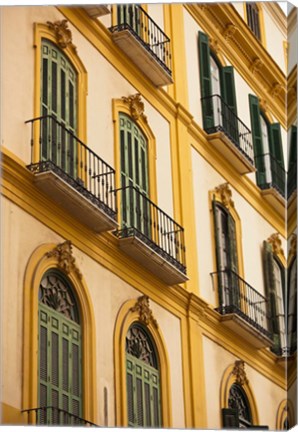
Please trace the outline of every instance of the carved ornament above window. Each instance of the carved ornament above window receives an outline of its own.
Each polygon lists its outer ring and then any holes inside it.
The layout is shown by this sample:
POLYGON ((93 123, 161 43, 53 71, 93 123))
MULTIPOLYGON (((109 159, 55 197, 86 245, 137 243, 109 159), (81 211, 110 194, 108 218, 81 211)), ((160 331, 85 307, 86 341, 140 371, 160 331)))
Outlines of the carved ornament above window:
POLYGON ((278 233, 274 233, 268 238, 267 242, 271 244, 273 252, 273 253, 277 255, 280 254, 283 256, 284 256, 284 252, 282 248, 282 243, 278 233))
POLYGON ((54 31, 56 37, 57 43, 58 46, 62 49, 69 47, 73 49, 76 53, 77 49, 76 46, 73 44, 72 39, 72 34, 69 28, 68 27, 68 22, 65 18, 64 20, 52 22, 48 21, 47 23, 50 29, 54 31))
POLYGON ((46 254, 47 258, 53 257, 57 258, 58 262, 58 266, 67 274, 68 274, 73 271, 75 272, 80 279, 82 279, 82 275, 75 263, 75 258, 73 257, 72 250, 72 245, 70 241, 65 241, 65 242, 58 245, 51 251, 46 254))
POLYGON ((127 96, 129 97, 122 97, 122 100, 129 106, 130 114, 134 121, 136 121, 140 118, 142 118, 147 124, 147 118, 144 113, 144 104, 139 93, 136 93, 138 94, 127 96))
POLYGON ((246 375, 245 366, 245 364, 243 360, 236 360, 234 366, 232 373, 236 378, 236 383, 237 383, 242 386, 248 383, 248 379, 246 375))
POLYGON ((147 326, 151 323, 157 328, 158 328, 158 324, 156 320, 153 316, 152 310, 150 308, 149 301, 149 297, 144 295, 144 296, 139 297, 135 305, 131 308, 131 312, 138 312, 139 316, 139 321, 146 325, 147 326))
POLYGON ((234 207, 234 203, 232 199, 232 192, 230 188, 228 183, 225 183, 215 188, 215 192, 219 195, 220 200, 225 207, 229 209, 230 207, 234 207))

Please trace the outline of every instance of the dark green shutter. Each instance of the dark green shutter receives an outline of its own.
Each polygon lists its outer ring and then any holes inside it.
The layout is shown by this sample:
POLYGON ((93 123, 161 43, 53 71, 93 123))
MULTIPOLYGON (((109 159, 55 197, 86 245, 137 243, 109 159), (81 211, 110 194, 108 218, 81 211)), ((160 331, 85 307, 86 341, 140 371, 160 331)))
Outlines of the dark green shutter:
POLYGON ((269 136, 270 152, 272 156, 271 159, 271 171, 272 175, 273 185, 279 189, 284 196, 285 190, 285 180, 284 161, 282 144, 280 123, 274 123, 269 126, 269 136))
POLYGON ((223 428, 232 429, 238 429, 239 427, 239 418, 238 411, 237 409, 227 408, 223 408, 222 411, 222 418, 223 428))
POLYGON ((297 189, 297 127, 293 125, 291 128, 290 145, 289 153, 288 174, 287 187, 288 191, 287 195, 289 199, 290 195, 297 189))
POLYGON ((234 75, 234 68, 231 66, 227 66, 221 69, 221 95, 223 100, 226 105, 222 105, 223 125, 226 132, 237 145, 239 142, 239 134, 237 116, 237 107, 235 86, 234 75))
POLYGON ((199 32, 198 37, 199 52, 200 70, 201 97, 203 98, 202 103, 203 126, 205 130, 207 130, 214 127, 213 107, 212 98, 209 96, 212 96, 212 85, 211 78, 210 59, 209 38, 205 33, 199 32))
POLYGON ((260 114, 259 101, 257 97, 253 95, 249 95, 250 112, 252 133, 254 150, 255 161, 256 169, 257 169, 256 174, 257 183, 260 187, 266 183, 266 174, 264 158, 264 153, 262 139, 262 135, 260 119, 260 114))
POLYGON ((280 354, 280 335, 278 317, 277 305, 276 296, 276 288, 274 270, 274 261, 272 247, 270 243, 263 241, 263 257, 264 273, 266 294, 268 310, 269 324, 269 328, 272 334, 273 341, 273 345, 272 349, 275 353, 280 354))
POLYGON ((228 215, 228 228, 229 250, 229 267, 231 271, 229 279, 230 291, 230 302, 234 307, 240 308, 240 293, 239 289, 238 268, 238 257, 237 248, 236 233, 236 229, 235 222, 229 212, 228 215))

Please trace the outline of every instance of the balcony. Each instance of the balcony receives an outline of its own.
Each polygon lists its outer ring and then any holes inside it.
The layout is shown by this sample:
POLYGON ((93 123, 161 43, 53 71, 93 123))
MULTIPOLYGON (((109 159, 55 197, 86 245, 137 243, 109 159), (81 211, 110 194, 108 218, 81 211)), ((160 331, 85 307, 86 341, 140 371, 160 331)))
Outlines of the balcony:
POLYGON ((69 412, 59 408, 52 406, 47 406, 45 407, 41 407, 24 410, 23 409, 22 413, 27 413, 27 424, 32 425, 36 425, 67 426, 91 426, 98 427, 97 425, 91 422, 69 412))
POLYGON ((259 167, 263 167, 263 169, 258 168, 259 174, 262 170, 264 172, 259 175, 258 185, 262 191, 262 194, 265 200, 283 217, 285 216, 285 195, 286 190, 285 185, 286 177, 286 173, 284 169, 280 164, 278 160, 273 157, 270 153, 265 153, 267 154, 260 155, 255 158, 256 164, 259 167))
POLYGON ((94 4, 90 5, 81 5, 82 8, 87 12, 88 16, 95 19, 105 15, 110 14, 111 10, 111 6, 110 5, 102 4, 94 4))
POLYGON ((234 113, 223 100, 220 95, 212 95, 201 99, 203 113, 212 119, 208 125, 204 121, 204 129, 208 135, 207 139, 218 152, 225 158, 228 163, 234 167, 239 174, 243 174, 250 173, 255 171, 254 160, 254 155, 251 131, 247 127, 234 113))
POLYGON ((44 116, 27 121, 31 126, 31 164, 27 167, 34 175, 34 182, 39 189, 47 195, 59 206, 70 213, 74 217, 96 232, 109 231, 118 227, 117 221, 116 198, 113 192, 115 171, 73 134, 73 132, 52 116, 44 116))
POLYGON ((167 85, 172 83, 171 58, 171 49, 170 40, 167 36, 150 17, 141 6, 133 4, 129 5, 117 5, 117 20, 118 24, 110 28, 113 40, 121 49, 139 68, 152 82, 156 87, 167 85))
POLYGON ((213 287, 217 290, 219 299, 219 306, 216 310, 220 313, 222 324, 233 331, 244 340, 248 341, 258 349, 271 346, 272 342, 271 334, 269 330, 269 320, 267 312, 267 300, 259 293, 239 276, 234 272, 230 270, 225 270, 217 272, 211 273, 213 287))
POLYGON ((186 275, 185 255, 184 232, 183 228, 179 225, 148 198, 134 187, 129 186, 116 190, 120 194, 121 206, 121 228, 114 233, 118 237, 120 248, 150 271, 169 285, 176 284, 184 282, 188 279, 186 275))

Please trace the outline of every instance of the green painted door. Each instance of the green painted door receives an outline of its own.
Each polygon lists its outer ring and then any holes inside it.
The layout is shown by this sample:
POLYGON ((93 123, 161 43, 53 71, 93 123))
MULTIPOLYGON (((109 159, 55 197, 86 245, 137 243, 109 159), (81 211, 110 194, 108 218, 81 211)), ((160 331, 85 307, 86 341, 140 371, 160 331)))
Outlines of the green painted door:
POLYGON ((129 117, 124 114, 120 114, 120 119, 121 173, 121 188, 127 188, 123 190, 121 203, 122 221, 123 227, 135 228, 140 232, 150 238, 150 211, 148 198, 149 198, 148 160, 147 140, 140 129, 129 117))
POLYGON ((52 116, 53 120, 51 119, 43 120, 41 133, 42 143, 41 156, 42 160, 50 160, 65 172, 74 177, 76 170, 77 143, 74 137, 77 132, 77 75, 75 69, 65 55, 53 44, 49 40, 42 39, 41 84, 41 116, 52 116))
POLYGON ((160 384, 159 371, 153 367, 150 366, 143 361, 127 353, 126 358, 127 384, 128 421, 128 427, 161 427, 160 398, 160 384))
POLYGON ((49 409, 39 412, 38 424, 75 424, 74 418, 66 414, 69 413, 82 418, 82 391, 81 352, 81 330, 79 324, 67 318, 60 313, 40 302, 39 303, 39 338, 38 381, 38 389, 39 407, 54 407, 65 411, 64 413, 54 409, 49 409))

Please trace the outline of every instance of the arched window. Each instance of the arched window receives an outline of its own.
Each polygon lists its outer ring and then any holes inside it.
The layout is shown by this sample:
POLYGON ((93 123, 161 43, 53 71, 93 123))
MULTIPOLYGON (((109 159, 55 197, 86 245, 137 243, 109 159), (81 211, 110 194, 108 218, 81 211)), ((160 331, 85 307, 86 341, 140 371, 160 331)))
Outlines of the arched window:
POLYGON ((159 361, 154 343, 148 332, 143 326, 138 323, 134 323, 130 327, 126 336, 126 363, 127 385, 127 394, 128 426, 133 427, 159 427, 162 425, 161 416, 161 405, 159 361))
POLYGON ((78 422, 78 417, 82 417, 82 398, 81 335, 80 315, 77 303, 70 283, 64 275, 56 270, 50 270, 45 273, 40 283, 39 290, 39 327, 38 338, 39 342, 38 355, 38 405, 41 409, 38 412, 37 424, 74 424, 78 422))
POLYGON ((228 406, 230 410, 234 411, 238 418, 239 424, 239 428, 246 428, 250 426, 252 422, 251 410, 248 399, 244 390, 238 383, 234 383, 231 387, 229 393, 228 402, 228 406))
POLYGON ((46 39, 42 39, 41 48, 41 116, 47 116, 42 122, 41 126, 42 148, 42 160, 50 160, 57 166, 73 176, 76 163, 76 142, 73 135, 77 135, 77 74, 75 69, 64 53, 53 43, 46 39))

